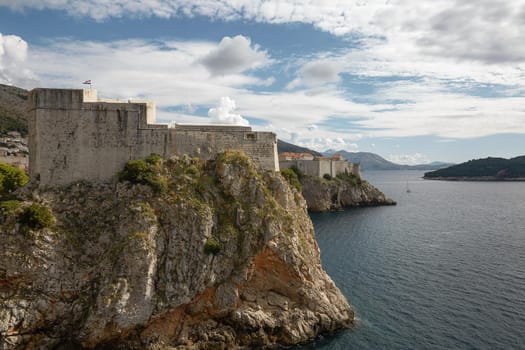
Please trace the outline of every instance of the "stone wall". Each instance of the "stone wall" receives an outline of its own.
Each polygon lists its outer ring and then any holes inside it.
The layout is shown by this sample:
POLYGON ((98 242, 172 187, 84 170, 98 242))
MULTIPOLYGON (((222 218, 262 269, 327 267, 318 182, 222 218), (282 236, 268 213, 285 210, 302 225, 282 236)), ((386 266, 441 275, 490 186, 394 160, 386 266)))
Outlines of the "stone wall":
POLYGON ((293 160, 283 160, 279 162, 280 168, 285 169, 295 166, 306 175, 317 177, 321 177, 327 174, 333 177, 337 176, 339 174, 344 173, 353 174, 361 178, 360 165, 351 163, 345 160, 321 159, 308 160, 300 159, 295 159, 293 160))
POLYGON ((97 99, 96 90, 48 89, 33 89, 29 96, 29 167, 31 181, 39 181, 41 185, 67 184, 79 180, 103 182, 108 181, 117 174, 128 160, 144 158, 152 153, 156 153, 166 158, 172 155, 198 155, 208 158, 225 149, 242 149, 263 169, 278 170, 276 139, 275 134, 252 132, 250 127, 241 128, 232 126, 179 126, 171 130, 165 125, 153 124, 155 117, 155 108, 153 102, 106 100, 97 99))
POLYGON ((307 175, 314 176, 319 176, 320 171, 319 166, 319 162, 314 160, 283 160, 279 162, 280 169, 288 169, 294 166, 298 168, 301 172, 307 175))
POLYGON ((174 129, 170 129, 170 153, 177 154, 187 154, 191 156, 197 156, 206 159, 214 158, 217 153, 230 149, 241 149, 263 168, 268 169, 279 170, 276 137, 274 133, 268 132, 253 132, 250 127, 225 125, 185 125, 177 124, 174 129))

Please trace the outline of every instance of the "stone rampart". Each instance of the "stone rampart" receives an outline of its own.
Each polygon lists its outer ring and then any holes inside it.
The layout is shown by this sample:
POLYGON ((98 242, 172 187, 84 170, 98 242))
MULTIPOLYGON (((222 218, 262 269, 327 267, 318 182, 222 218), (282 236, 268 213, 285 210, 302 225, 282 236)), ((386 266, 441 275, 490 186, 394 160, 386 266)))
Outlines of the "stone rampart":
POLYGON ((219 152, 230 149, 238 149, 242 150, 264 169, 269 169, 278 170, 279 166, 277 152, 277 147, 275 134, 268 132, 253 132, 250 127, 236 126, 217 126, 181 125, 177 124, 174 129, 170 129, 170 153, 177 154, 186 154, 199 157, 206 159, 212 158, 219 152))
POLYGON ((360 165, 358 164, 351 163, 345 160, 337 160, 331 159, 317 158, 312 160, 304 159, 281 160, 279 163, 280 168, 286 169, 295 166, 306 175, 317 177, 323 177, 326 173, 332 177, 334 177, 340 174, 353 174, 361 178, 360 165))
POLYGON ((170 129, 165 125, 153 124, 155 108, 153 102, 139 101, 98 100, 95 90, 49 89, 34 89, 29 96, 30 115, 29 120, 29 167, 31 181, 39 181, 41 185, 67 184, 79 180, 103 182, 108 181, 117 174, 128 160, 144 158, 154 152, 165 158, 175 155, 187 154, 209 158, 226 149, 241 149, 265 170, 278 170, 276 138, 275 134, 254 132, 248 127, 224 126, 200 126, 180 125, 170 129))

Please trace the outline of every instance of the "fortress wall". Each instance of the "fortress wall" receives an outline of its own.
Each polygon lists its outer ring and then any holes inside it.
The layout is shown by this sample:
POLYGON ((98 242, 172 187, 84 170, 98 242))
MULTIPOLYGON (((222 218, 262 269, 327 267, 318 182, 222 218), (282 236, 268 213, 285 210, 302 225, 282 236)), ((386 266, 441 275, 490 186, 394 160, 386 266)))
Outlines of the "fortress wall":
POLYGON ((295 162, 297 161, 289 160, 282 160, 278 162, 281 170, 285 169, 289 169, 290 168, 297 163, 295 162))
POLYGON ((241 132, 239 131, 248 132, 252 132, 252 128, 249 126, 232 125, 218 124, 181 124, 177 123, 174 128, 178 131, 199 132, 241 132))
POLYGON ((330 173, 329 173, 331 177, 334 177, 338 174, 337 170, 340 169, 340 166, 338 166, 337 161, 330 160, 330 173))
POLYGON ((291 166, 296 166, 302 173, 306 175, 320 177, 320 164, 318 160, 303 160, 299 159, 297 160, 292 160, 280 161, 280 168, 287 169, 293 167, 291 166))
POLYGON ((169 153, 181 155, 185 154, 206 159, 214 158, 217 153, 231 149, 241 149, 257 164, 266 170, 278 171, 279 167, 277 149, 276 134, 269 132, 253 132, 250 127, 235 126, 211 125, 204 126, 196 125, 186 126, 176 125, 175 129, 170 129, 169 153))
POLYGON ((360 164, 352 163, 352 174, 361 178, 361 169, 360 164))
POLYGON ((332 161, 333 175, 331 176, 336 176, 337 174, 346 173, 351 173, 351 169, 348 162, 343 160, 339 160, 341 161, 332 161))
MULTIPOLYGON (((147 125, 147 105, 143 103, 127 103, 83 102, 84 90, 35 89, 30 93, 29 142, 30 153, 29 166, 31 180, 40 179, 40 185, 65 184, 80 180, 97 181, 106 181, 117 174, 127 160, 145 157, 152 153, 166 154, 167 126, 147 125)), ((89 101, 97 100, 93 96, 89 96, 89 101)))
POLYGON ((335 160, 323 159, 306 160, 302 159, 296 159, 294 160, 285 160, 279 162, 282 169, 287 169, 295 166, 306 175, 312 176, 321 177, 325 174, 329 174, 334 177, 341 173, 346 173, 353 174, 360 177, 361 176, 359 164, 354 164, 344 160, 340 161, 335 160))
POLYGON ((324 174, 328 174, 331 175, 332 173, 331 161, 329 160, 319 160, 319 175, 317 175, 322 177, 324 174))
POLYGON ((252 132, 250 127, 218 125, 179 125, 171 130, 165 125, 154 125, 155 107, 152 102, 131 100, 102 100, 97 97, 96 90, 46 89, 33 89, 29 96, 29 172, 32 181, 40 180, 40 185, 62 185, 81 180, 100 182, 108 182, 122 169, 126 162, 132 159, 142 159, 154 152, 167 159, 170 155, 183 155, 198 156, 205 159, 215 157, 217 153, 229 149, 242 150, 265 170, 279 170, 276 135, 269 132, 252 132))

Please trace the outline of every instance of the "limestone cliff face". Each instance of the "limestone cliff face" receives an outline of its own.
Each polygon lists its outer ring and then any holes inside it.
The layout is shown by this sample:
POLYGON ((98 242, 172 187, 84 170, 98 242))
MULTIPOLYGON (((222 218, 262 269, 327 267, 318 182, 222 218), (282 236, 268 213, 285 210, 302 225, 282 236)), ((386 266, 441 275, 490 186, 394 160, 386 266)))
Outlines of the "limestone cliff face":
POLYGON ((339 210, 345 207, 372 206, 381 205, 394 205, 397 203, 391 199, 386 198, 384 194, 380 190, 363 180, 356 178, 343 180, 337 178, 329 181, 315 177, 307 176, 301 177, 302 189, 302 193, 307 203, 308 210, 316 212, 335 210, 339 210))
POLYGON ((17 212, 4 213, 0 227, 0 349, 49 349, 68 345, 89 348, 163 349, 224 349, 290 345, 309 340, 317 335, 350 326, 353 322, 353 312, 347 301, 321 267, 319 253, 304 199, 276 173, 258 174, 246 158, 236 153, 225 153, 215 161, 202 162, 195 159, 171 160, 164 169, 169 190, 157 195, 148 186, 124 183, 97 185, 85 183, 39 191, 26 189, 18 194, 24 207, 35 201, 50 208, 56 220, 55 227, 35 230, 18 223, 17 212))

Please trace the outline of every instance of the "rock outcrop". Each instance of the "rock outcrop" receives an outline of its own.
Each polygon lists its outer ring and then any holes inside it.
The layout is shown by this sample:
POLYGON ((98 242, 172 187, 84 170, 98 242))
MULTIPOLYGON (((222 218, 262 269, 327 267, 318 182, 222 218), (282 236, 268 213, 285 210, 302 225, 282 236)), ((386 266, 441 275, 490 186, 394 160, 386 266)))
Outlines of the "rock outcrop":
POLYGON ((267 347, 296 344, 351 325, 353 321, 353 310, 321 266, 319 251, 303 197, 277 173, 258 173, 247 158, 238 153, 228 152, 209 162, 186 158, 167 161, 162 174, 167 183, 167 191, 158 194, 146 185, 123 183, 105 184, 77 183, 67 187, 39 190, 27 188, 18 191, 21 208, 4 211, 0 222, 0 349, 102 348, 143 349, 226 349, 267 347), (36 202, 50 209, 55 219, 54 227, 34 229, 20 222, 20 210, 36 202))
POLYGON ((308 176, 301 177, 302 193, 307 203, 308 209, 313 212, 319 212, 335 210, 340 210, 346 207, 372 206, 385 205, 394 205, 397 203, 391 199, 385 197, 384 193, 366 181, 356 177, 342 178, 336 178, 329 180, 308 176))

